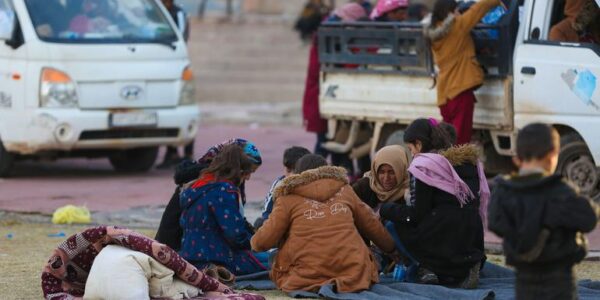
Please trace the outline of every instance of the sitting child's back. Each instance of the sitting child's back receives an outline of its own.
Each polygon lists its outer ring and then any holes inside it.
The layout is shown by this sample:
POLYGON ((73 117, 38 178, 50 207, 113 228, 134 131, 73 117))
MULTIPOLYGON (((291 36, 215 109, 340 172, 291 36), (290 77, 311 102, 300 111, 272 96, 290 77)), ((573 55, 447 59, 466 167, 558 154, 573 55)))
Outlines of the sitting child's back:
POLYGON ((325 159, 317 155, 306 155, 298 161, 295 170, 297 174, 284 179, 275 192, 276 200, 272 214, 252 238, 251 243, 254 251, 264 251, 277 246, 279 250, 274 260, 270 275, 277 287, 287 292, 302 290, 316 292, 321 287, 328 284, 334 284, 338 292, 355 292, 368 289, 379 280, 377 266, 373 256, 361 237, 361 233, 371 240, 385 252, 390 254, 394 249, 394 242, 371 209, 359 199, 349 185, 345 168, 327 166, 325 159))

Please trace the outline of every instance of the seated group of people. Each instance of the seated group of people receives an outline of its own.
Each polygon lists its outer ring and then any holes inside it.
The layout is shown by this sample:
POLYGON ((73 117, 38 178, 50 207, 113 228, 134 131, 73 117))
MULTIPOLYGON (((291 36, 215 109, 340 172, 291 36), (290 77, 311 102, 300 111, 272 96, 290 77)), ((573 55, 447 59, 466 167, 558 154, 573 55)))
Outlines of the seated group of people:
POLYGON ((328 165, 324 158, 301 147, 291 147, 284 152, 285 175, 277 179, 267 197, 262 217, 256 223, 256 230, 248 223, 244 214, 244 183, 261 164, 260 153, 252 143, 241 139, 234 139, 214 147, 196 163, 180 166, 176 172, 178 187, 163 216, 156 239, 177 250, 182 257, 200 269, 224 267, 236 276, 270 270, 271 279, 284 291, 304 290, 313 291, 326 284, 334 283, 339 292, 353 292, 367 289, 378 281, 379 275, 391 263, 418 266, 415 282, 470 288, 477 287, 478 273, 486 259, 483 246, 483 218, 490 194, 476 148, 472 145, 452 146, 455 134, 452 126, 432 119, 417 119, 406 129, 405 140, 412 155, 401 146, 387 146, 378 151, 373 160, 371 171, 351 186, 345 168, 328 165))
POLYGON ((582 233, 595 229, 600 213, 600 207, 581 195, 555 172, 560 148, 558 132, 548 124, 530 124, 518 133, 516 163, 520 169, 517 174, 499 179, 491 196, 476 145, 452 145, 456 137, 452 126, 432 119, 417 119, 405 130, 404 141, 409 150, 397 145, 387 146, 378 151, 373 160, 371 172, 351 186, 345 168, 328 165, 325 159, 300 147, 292 147, 284 153, 285 175, 277 179, 265 203, 264 218, 258 222, 256 231, 246 220, 244 209, 244 184, 263 162, 255 145, 243 139, 234 139, 213 147, 198 161, 180 165, 176 172, 175 180, 178 186, 163 216, 155 241, 125 229, 103 226, 86 230, 69 238, 54 251, 41 277, 46 298, 80 296, 104 298, 112 295, 123 300, 125 292, 135 292, 134 299, 172 295, 221 295, 223 299, 264 299, 260 295, 236 294, 223 283, 231 283, 231 274, 242 275, 270 270, 270 279, 283 291, 317 291, 324 285, 333 284, 338 293, 365 291, 379 281, 379 274, 389 271, 388 264, 395 264, 411 273, 396 280, 469 289, 476 288, 486 259, 483 242, 484 224, 504 239, 503 244, 508 263, 516 268, 516 299, 576 299, 577 291, 573 267, 586 256, 586 241, 582 233), (117 284, 123 288, 107 288, 106 283, 117 284))

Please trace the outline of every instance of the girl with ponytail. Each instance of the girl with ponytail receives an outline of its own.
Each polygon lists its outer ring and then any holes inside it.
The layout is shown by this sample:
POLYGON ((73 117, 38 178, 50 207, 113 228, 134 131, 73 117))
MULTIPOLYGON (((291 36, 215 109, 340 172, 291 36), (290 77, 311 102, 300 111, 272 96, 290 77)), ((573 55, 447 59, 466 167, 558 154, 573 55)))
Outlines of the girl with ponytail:
POLYGON ((200 269, 211 268, 215 265, 224 267, 236 275, 244 275, 267 270, 266 263, 260 261, 250 250, 250 240, 254 232, 249 227, 244 216, 239 187, 244 181, 249 179, 251 174, 254 170, 254 164, 241 147, 235 144, 223 146, 208 167, 202 171, 201 176, 180 194, 180 205, 182 209, 180 224, 183 229, 183 236, 179 253, 182 257, 200 269))
POLYGON ((405 131, 404 140, 414 157, 408 169, 410 197, 406 203, 399 204, 393 203, 385 204, 380 211, 383 219, 392 220, 399 242, 403 244, 408 252, 419 264, 417 282, 429 284, 439 284, 464 288, 474 288, 478 285, 479 271, 485 260, 483 234, 485 215, 490 194, 482 165, 478 160, 479 152, 477 147, 470 144, 452 147, 446 130, 434 119, 416 119, 405 131))

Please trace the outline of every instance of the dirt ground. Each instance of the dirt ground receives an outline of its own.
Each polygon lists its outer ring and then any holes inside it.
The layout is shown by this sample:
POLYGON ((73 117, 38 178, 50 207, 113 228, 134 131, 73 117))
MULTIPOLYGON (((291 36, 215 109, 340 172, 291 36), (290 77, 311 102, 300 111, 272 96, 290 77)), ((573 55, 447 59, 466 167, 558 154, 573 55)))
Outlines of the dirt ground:
MULTIPOLYGON (((77 226, 57 225, 38 223, 23 223, 19 221, 5 220, 0 220, 0 299, 41 299, 40 277, 42 268, 53 249, 67 237, 86 228, 86 226, 77 226)), ((600 280, 600 261, 586 261, 577 267, 578 279, 587 279, 600 280)), ((276 291, 257 292, 271 299, 288 299, 283 293, 276 291)), ((489 255, 490 261, 504 265, 504 257, 496 255, 489 255)), ((139 229, 138 231, 153 238, 155 230, 139 229)))

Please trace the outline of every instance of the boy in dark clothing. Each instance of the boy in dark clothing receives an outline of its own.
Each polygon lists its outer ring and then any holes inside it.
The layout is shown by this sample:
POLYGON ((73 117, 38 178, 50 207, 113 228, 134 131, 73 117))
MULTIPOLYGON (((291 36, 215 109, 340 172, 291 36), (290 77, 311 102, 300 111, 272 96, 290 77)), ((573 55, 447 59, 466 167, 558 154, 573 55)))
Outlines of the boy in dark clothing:
POLYGON ((591 232, 596 226, 600 211, 597 205, 587 198, 580 195, 576 189, 555 172, 557 164, 560 144, 558 133, 552 126, 537 123, 528 125, 521 130, 517 139, 517 157, 515 161, 519 167, 519 173, 509 177, 500 179, 492 195, 488 217, 489 229, 503 238, 503 246, 506 256, 506 262, 516 268, 516 299, 577 299, 576 283, 573 266, 586 256, 587 248, 587 241, 582 232, 591 232))
POLYGON ((273 192, 279 183, 284 179, 290 175, 294 174, 294 169, 297 161, 304 156, 311 153, 305 147, 294 146, 289 148, 284 151, 283 159, 283 163, 285 170, 285 174, 279 177, 275 180, 271 186, 269 191, 265 199, 264 206, 261 217, 260 217, 255 221, 254 226, 257 230, 261 227, 264 222, 268 219, 272 211, 274 204, 273 192))

